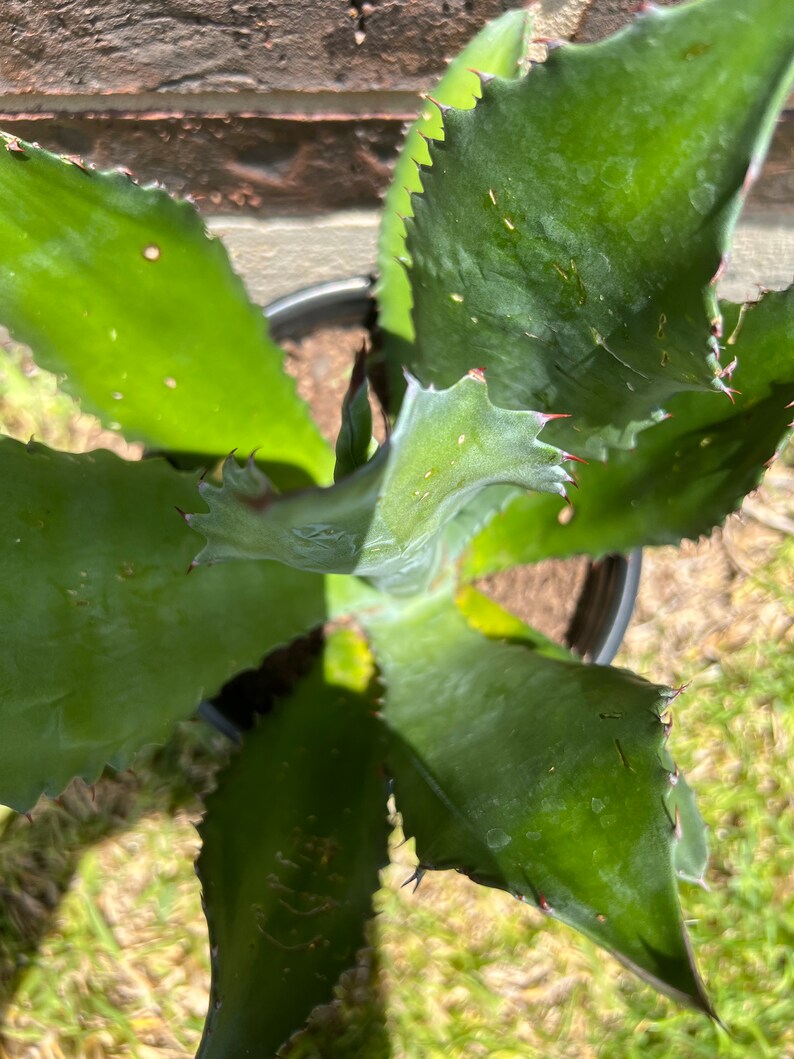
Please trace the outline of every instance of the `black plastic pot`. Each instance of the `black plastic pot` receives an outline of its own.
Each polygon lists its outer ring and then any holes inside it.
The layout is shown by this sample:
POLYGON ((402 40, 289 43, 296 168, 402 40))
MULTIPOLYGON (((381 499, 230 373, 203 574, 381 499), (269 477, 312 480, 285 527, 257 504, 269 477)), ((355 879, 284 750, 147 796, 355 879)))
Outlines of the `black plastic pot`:
MULTIPOLYGON (((626 556, 614 554, 591 563, 572 619, 565 637, 567 645, 578 655, 591 663, 607 665, 612 661, 621 643, 632 614, 636 599, 641 569, 641 549, 636 549, 626 556)), ((264 309, 275 341, 300 340, 320 328, 330 326, 369 326, 375 319, 371 278, 355 277, 321 284, 306 288, 273 302, 264 309)), ((199 708, 199 715, 236 741, 240 739, 240 727, 227 711, 205 701, 199 708)))

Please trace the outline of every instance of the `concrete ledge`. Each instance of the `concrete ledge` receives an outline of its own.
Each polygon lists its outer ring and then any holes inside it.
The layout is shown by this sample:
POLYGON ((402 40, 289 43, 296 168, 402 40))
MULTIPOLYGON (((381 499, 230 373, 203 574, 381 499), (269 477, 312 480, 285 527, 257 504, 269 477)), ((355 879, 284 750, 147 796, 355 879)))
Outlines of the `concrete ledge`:
POLYGON ((265 221, 235 216, 210 218, 207 224, 212 233, 222 239, 229 251, 233 266, 244 279, 253 300, 263 305, 281 296, 322 281, 370 273, 375 269, 377 231, 380 213, 376 210, 358 210, 333 213, 316 218, 285 218, 265 221))
POLYGON ((794 282, 794 223, 789 213, 788 219, 771 216, 762 220, 754 219, 744 221, 739 224, 734 241, 728 270, 719 286, 720 295, 736 302, 757 299, 760 289, 784 289, 794 282))
MULTIPOLYGON (((236 217, 216 217, 209 220, 210 230, 227 244, 234 267, 244 278, 253 299, 262 304, 313 283, 372 272, 375 266, 379 210, 341 211, 316 218, 296 218, 265 220, 236 217)), ((756 298, 760 287, 781 289, 794 282, 794 224, 784 218, 770 218, 762 221, 754 219, 741 223, 737 231, 729 270, 720 285, 721 295, 737 302, 756 298)))

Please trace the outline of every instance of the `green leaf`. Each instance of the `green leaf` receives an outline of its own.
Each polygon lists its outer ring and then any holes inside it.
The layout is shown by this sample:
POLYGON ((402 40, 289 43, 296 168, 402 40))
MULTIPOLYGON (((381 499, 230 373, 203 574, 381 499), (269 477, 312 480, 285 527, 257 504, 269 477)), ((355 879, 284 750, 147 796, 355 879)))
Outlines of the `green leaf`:
POLYGON ((491 639, 528 646, 534 651, 549 657, 570 661, 571 657, 570 651, 529 626, 484 594, 469 585, 464 585, 458 590, 455 602, 461 614, 472 629, 491 639))
POLYGON ((172 200, 164 190, 139 187, 119 172, 100 174, 4 134, 0 138, 0 257, 4 278, 0 292, 0 320, 17 339, 30 345, 39 364, 64 377, 63 386, 107 425, 116 423, 127 437, 168 451, 223 456, 236 447, 247 453, 258 447, 258 456, 285 485, 330 480, 332 456, 282 368, 283 353, 270 339, 262 312, 250 303, 221 243, 210 237, 190 204, 172 200))
POLYGON ((757 171, 794 70, 794 28, 790 0, 757 0, 749 11, 746 0, 699 0, 676 7, 645 9, 626 30, 596 45, 563 45, 520 81, 491 81, 475 109, 444 114, 444 142, 431 144, 432 166, 422 173, 423 194, 413 198, 415 217, 407 226, 417 344, 407 366, 423 382, 446 387, 475 365, 485 369, 495 404, 572 414, 571 421, 555 423, 548 436, 569 451, 600 456, 611 446, 631 448, 638 430, 661 418, 661 405, 678 391, 723 389, 718 341, 719 315, 713 280, 721 266, 749 178, 757 171))
POLYGON ((740 391, 732 404, 725 396, 706 394, 680 394, 669 403, 671 419, 639 435, 636 452, 612 452, 608 463, 591 463, 580 469, 573 517, 563 525, 558 521, 559 505, 539 496, 522 496, 512 501, 471 543, 462 563, 464 576, 474 578, 521 563, 577 553, 599 555, 645 545, 677 544, 682 537, 696 539, 724 520, 759 483, 769 459, 773 458, 788 427, 794 395, 794 287, 744 307, 722 304, 726 320, 726 355, 739 358, 735 381, 740 391))
POLYGON ((343 400, 341 418, 341 424, 335 447, 336 461, 333 480, 337 482, 368 462, 373 447, 378 448, 372 433, 373 426, 372 413, 369 401, 369 387, 365 372, 366 345, 362 345, 356 356, 348 389, 343 400))
POLYGON ((668 803, 674 817, 679 823, 680 839, 675 846, 674 866, 679 879, 705 887, 704 877, 707 869, 709 853, 705 825, 697 808, 693 792, 683 777, 678 774, 675 789, 668 803))
POLYGON ((0 637, 5 661, 0 674, 0 802, 24 811, 43 793, 55 796, 77 774, 92 783, 107 762, 122 768, 143 744, 166 741, 174 723, 191 715, 203 697, 212 696, 234 673, 258 665, 265 653, 325 620, 324 581, 268 561, 187 572, 197 542, 174 508, 187 505, 195 494, 195 476, 178 473, 160 459, 128 464, 105 450, 76 457, 2 438, 0 442, 0 474, 8 500, 0 509, 0 637))
POLYGON ((670 810, 671 774, 662 761, 667 730, 661 718, 673 694, 622 670, 557 660, 514 643, 498 643, 470 629, 449 598, 440 597, 404 609, 402 616, 367 621, 386 689, 386 704, 381 716, 390 736, 388 766, 394 778, 396 802, 408 834, 415 835, 419 870, 456 868, 480 883, 504 889, 570 925, 609 950, 642 977, 680 1001, 711 1011, 693 964, 679 911, 673 858, 676 844, 675 812, 670 810))
POLYGON ((232 458, 226 462, 222 488, 203 482, 200 487, 210 513, 189 515, 189 523, 207 537, 207 544, 196 560, 200 564, 229 559, 272 558, 301 569, 375 576, 383 586, 413 590, 434 570, 440 531, 481 489, 493 483, 508 482, 565 495, 564 484, 571 480, 562 465, 567 455, 537 440, 547 418, 531 412, 497 409, 491 403, 481 377, 471 374, 446 391, 424 390, 411 379, 400 416, 388 444, 365 466, 330 488, 277 496, 263 474, 251 462, 240 468, 232 458))
POLYGON ((405 385, 399 365, 405 362, 403 347, 414 340, 414 330, 411 318, 411 290, 403 262, 406 257, 404 218, 413 216, 411 194, 421 191, 420 165, 430 165, 430 154, 425 138, 440 138, 444 135, 441 107, 472 108, 480 94, 482 84, 476 71, 508 78, 519 76, 522 71, 521 61, 526 56, 532 25, 532 15, 526 11, 511 11, 486 25, 458 56, 451 61, 443 77, 433 90, 432 97, 437 103, 425 102, 420 115, 408 131, 385 198, 378 243, 378 262, 379 277, 375 291, 379 306, 379 325, 385 341, 391 348, 391 366, 397 370, 390 383, 401 395, 405 385))
POLYGON ((365 944, 365 923, 372 916, 371 897, 379 885, 378 870, 387 863, 386 789, 382 769, 382 736, 372 714, 371 659, 362 641, 350 633, 338 633, 327 641, 323 660, 293 694, 250 735, 209 801, 201 830, 204 846, 198 863, 212 945, 212 984, 210 1010, 199 1057, 270 1056, 303 1025, 315 1005, 331 1001, 338 975, 354 964, 356 952, 365 944))

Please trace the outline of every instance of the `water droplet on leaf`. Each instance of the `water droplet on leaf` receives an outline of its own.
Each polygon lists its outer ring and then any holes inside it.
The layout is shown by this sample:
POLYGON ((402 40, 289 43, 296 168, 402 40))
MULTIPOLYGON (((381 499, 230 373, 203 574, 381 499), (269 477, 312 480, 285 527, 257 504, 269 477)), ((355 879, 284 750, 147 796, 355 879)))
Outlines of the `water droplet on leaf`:
POLYGON ((600 175, 603 182, 608 186, 616 189, 624 187, 630 181, 634 168, 634 160, 627 158, 611 158, 602 166, 600 175))
POLYGON ((500 850, 506 847, 512 841, 510 836, 506 832, 500 828, 490 828, 486 834, 486 840, 489 847, 493 850, 500 850))
POLYGON ((689 190, 689 198, 692 205, 697 212, 702 215, 706 215, 714 204, 716 189, 714 185, 709 183, 704 183, 689 190))

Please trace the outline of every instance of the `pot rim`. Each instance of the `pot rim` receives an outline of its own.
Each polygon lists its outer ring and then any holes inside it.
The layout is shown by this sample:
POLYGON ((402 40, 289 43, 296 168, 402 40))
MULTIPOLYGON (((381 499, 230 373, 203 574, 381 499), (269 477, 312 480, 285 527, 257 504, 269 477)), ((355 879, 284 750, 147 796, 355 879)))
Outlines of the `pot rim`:
POLYGON ((272 337, 277 340, 286 338, 299 339, 321 325, 359 324, 374 311, 373 291, 374 281, 371 276, 356 276, 348 278, 323 282, 306 287, 273 301, 264 307, 263 311, 268 320, 272 337))

